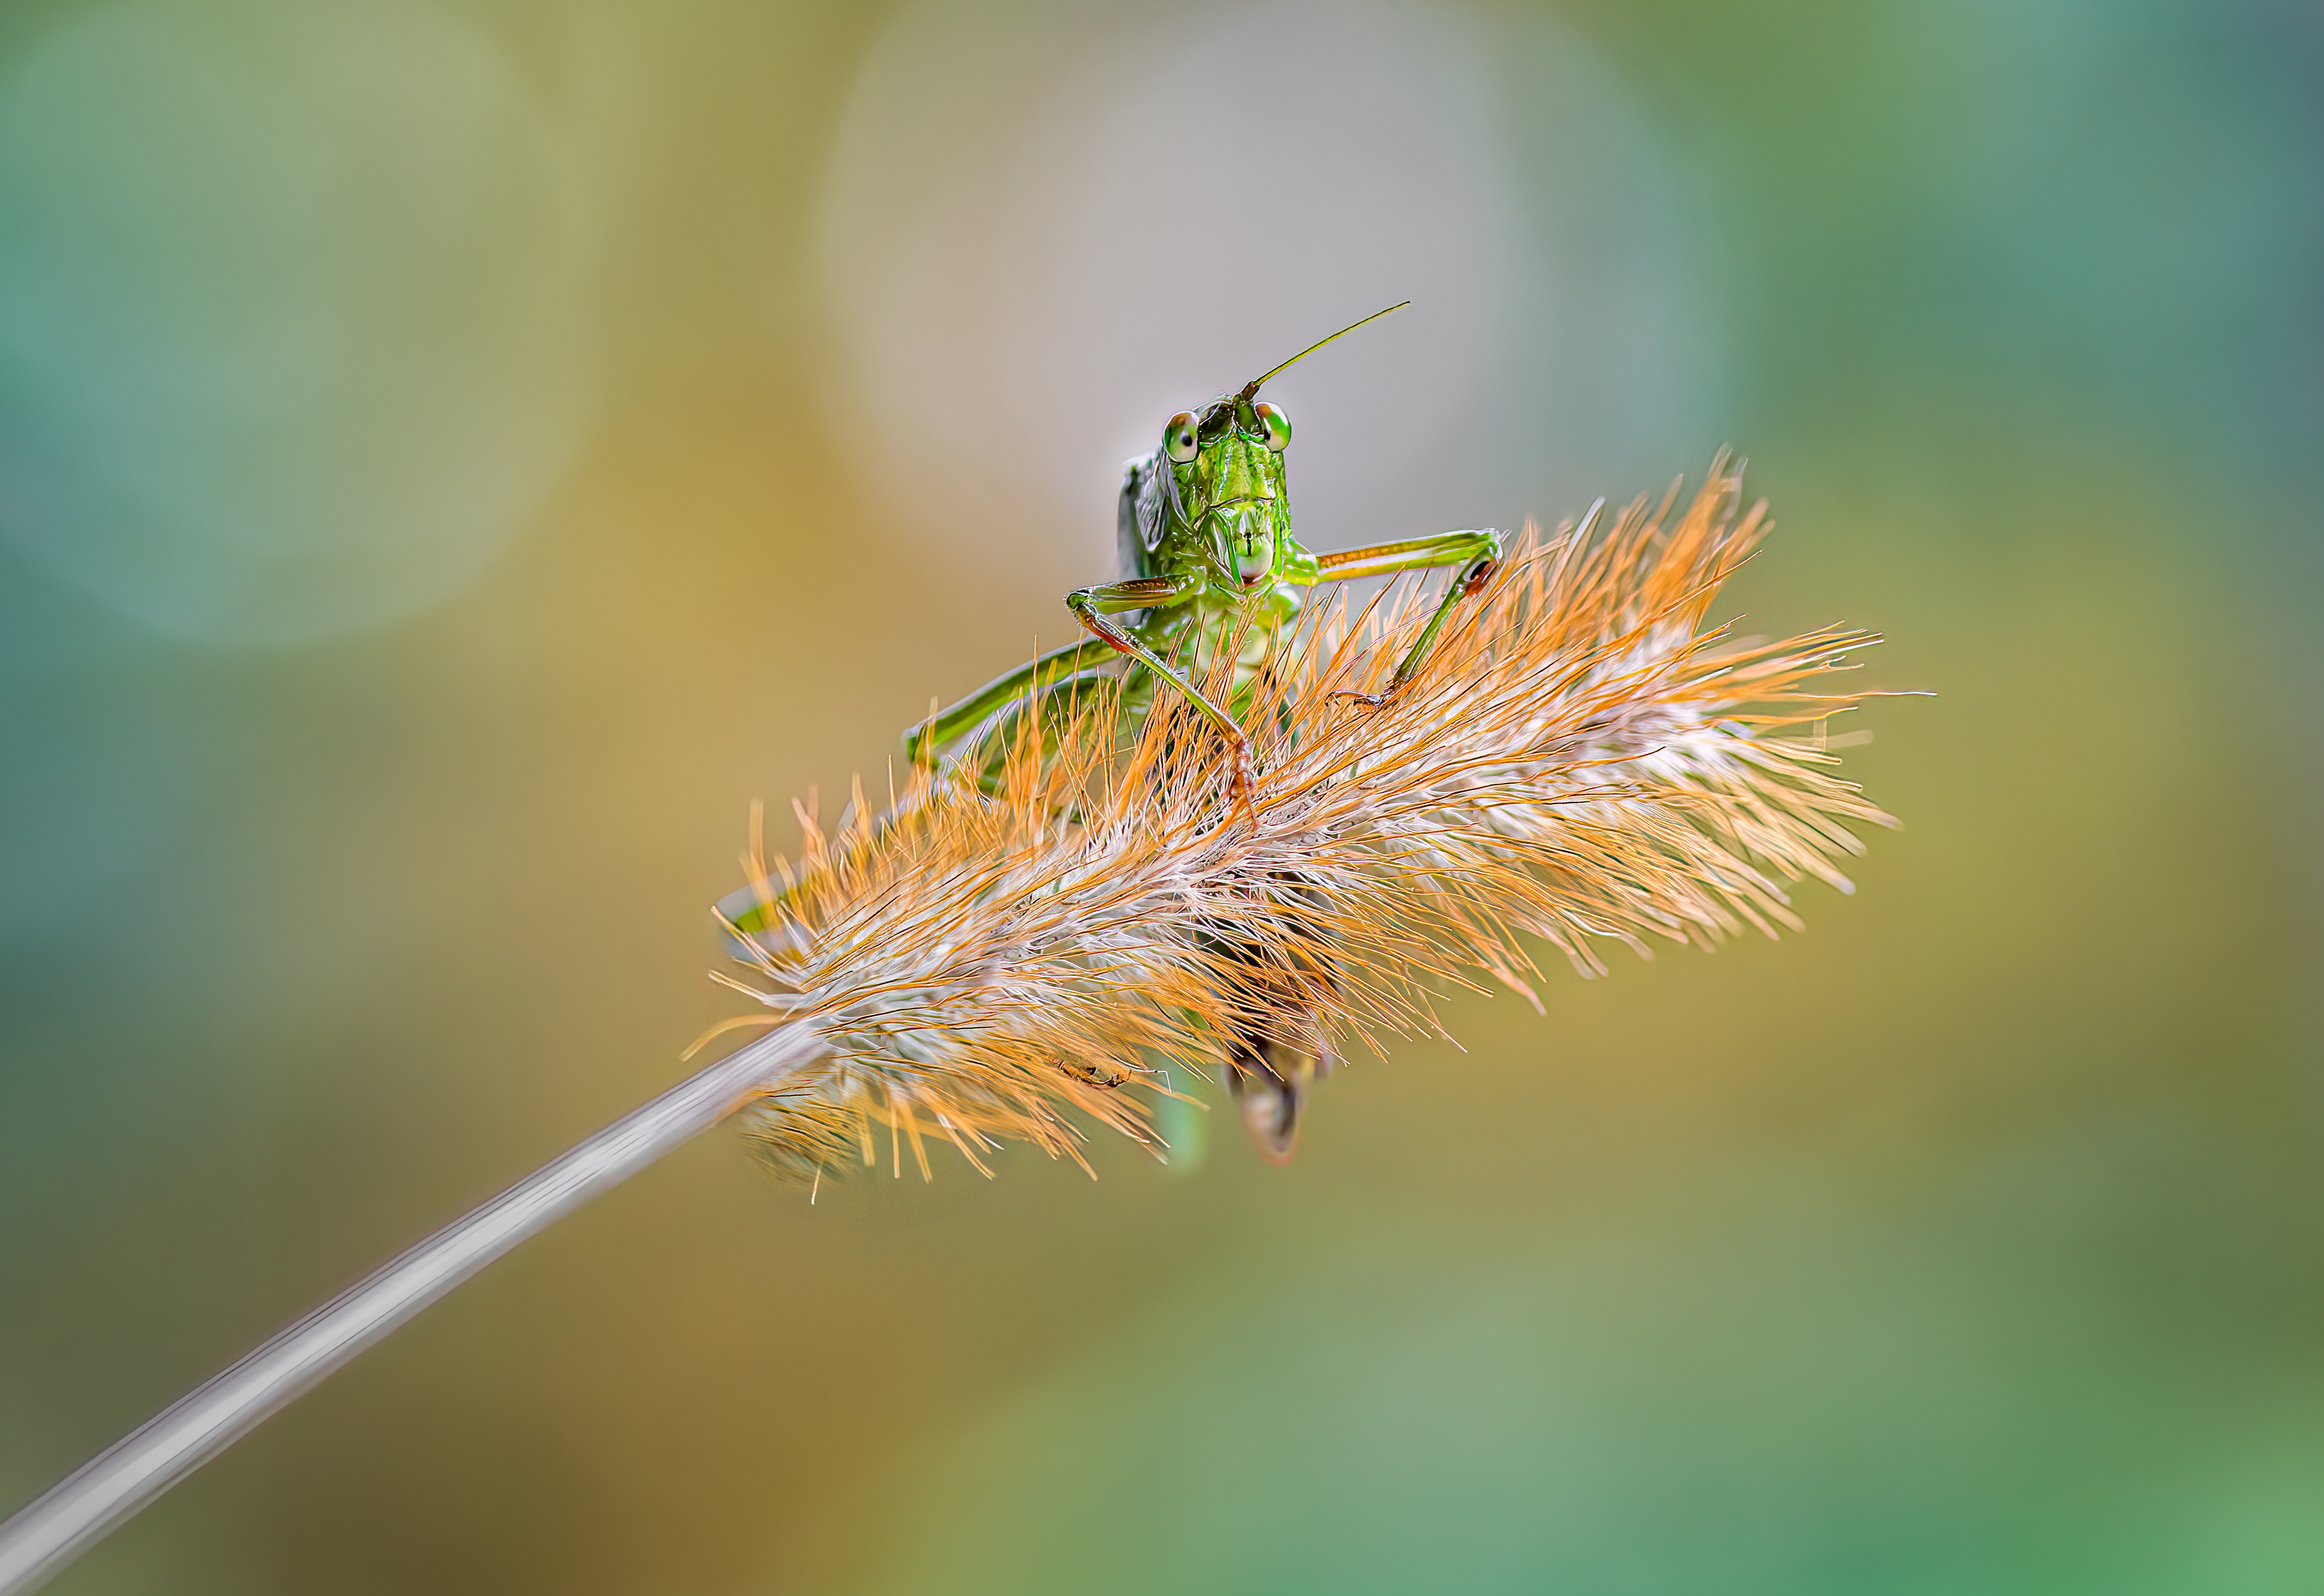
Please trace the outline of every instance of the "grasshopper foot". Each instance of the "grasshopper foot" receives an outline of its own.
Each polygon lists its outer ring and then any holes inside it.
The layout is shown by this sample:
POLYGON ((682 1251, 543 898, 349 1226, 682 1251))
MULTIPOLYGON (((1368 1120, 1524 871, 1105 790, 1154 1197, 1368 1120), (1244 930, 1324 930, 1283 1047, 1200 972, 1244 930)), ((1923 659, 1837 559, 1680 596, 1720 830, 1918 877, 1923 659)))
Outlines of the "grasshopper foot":
POLYGON ((1387 692, 1376 693, 1348 691, 1333 692, 1328 696, 1331 700, 1347 699, 1375 711, 1384 707, 1395 695, 1397 689, 1392 686, 1387 692))
POLYGON ((1246 744, 1238 744, 1234 751, 1234 768, 1230 785, 1232 799, 1256 831, 1257 826, 1254 795, 1256 783, 1254 769, 1246 744))

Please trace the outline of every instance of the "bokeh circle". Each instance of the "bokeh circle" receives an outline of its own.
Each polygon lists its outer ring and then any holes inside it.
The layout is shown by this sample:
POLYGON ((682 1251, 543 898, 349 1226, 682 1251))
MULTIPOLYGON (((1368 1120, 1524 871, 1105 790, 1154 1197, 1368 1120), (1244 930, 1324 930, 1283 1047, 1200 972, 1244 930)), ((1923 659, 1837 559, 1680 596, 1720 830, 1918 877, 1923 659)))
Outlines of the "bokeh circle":
POLYGON ((571 459, 588 411, 587 222, 582 188, 523 87, 476 28, 419 0, 131 0, 69 17, 34 42, 0 84, 0 532, 41 565, 159 632, 212 642, 281 642, 346 632, 408 614, 461 589, 520 530, 571 459))

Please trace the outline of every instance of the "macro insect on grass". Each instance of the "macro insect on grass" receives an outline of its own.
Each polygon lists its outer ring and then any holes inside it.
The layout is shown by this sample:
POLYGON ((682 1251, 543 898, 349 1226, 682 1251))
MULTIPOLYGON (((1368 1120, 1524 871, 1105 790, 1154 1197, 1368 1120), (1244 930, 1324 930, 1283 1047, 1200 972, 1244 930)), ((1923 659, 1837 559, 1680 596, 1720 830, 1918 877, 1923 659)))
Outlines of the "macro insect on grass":
POLYGON ((1283 466, 1289 423, 1255 397, 1267 376, 1169 422, 1159 448, 1128 466, 1121 505, 1126 575, 1070 596, 1092 639, 1038 659, 917 728, 907 786, 876 816, 861 789, 830 834, 803 807, 798 858, 769 857, 754 824, 744 886, 716 909, 756 1011, 720 1028, 765 1030, 427 1239, 118 1441, 0 1526, 0 1596, 32 1589, 116 1524, 516 1244, 718 1122, 737 1114, 773 1164, 810 1184, 851 1164, 930 1173, 930 1144, 946 1142, 973 1168, 1007 1139, 1078 1162, 1093 1129, 1114 1130, 1167 1159, 1157 1108, 1188 1102, 1180 1075, 1219 1074, 1263 1156, 1281 1162, 1296 1144, 1307 1086, 1351 1047, 1437 1030, 1443 992, 1493 979, 1535 1003, 1541 947, 1594 974, 1609 941, 1636 950, 1798 927, 1788 888, 1805 877, 1849 890, 1837 865, 1885 816, 1835 774, 1821 724, 1865 697, 1824 680, 1876 636, 1833 627, 1773 642, 1733 638, 1709 610, 1770 525, 1723 456, 1698 487, 1537 533, 1459 532, 1317 557, 1292 537, 1283 466), (1442 590, 1395 586, 1363 607, 1304 602, 1303 586, 1449 567, 1442 590))
MULTIPOLYGON (((1120 577, 1072 591, 1064 603, 1090 637, 1046 652, 935 715, 906 734, 908 756, 990 788, 1010 724, 1021 715, 1046 721, 1053 743, 1056 718, 1086 713, 1093 697, 1106 700, 1120 729, 1134 728, 1166 688, 1199 713, 1203 729, 1225 745, 1234 798, 1247 807, 1252 785, 1251 739, 1243 721, 1299 662, 1291 648, 1308 592, 1324 585, 1448 567, 1456 571, 1382 688, 1333 695, 1354 706, 1377 711, 1414 678, 1461 602, 1478 594, 1503 559, 1501 532, 1472 528, 1317 555, 1299 541, 1294 528, 1286 457, 1293 434, 1288 417, 1259 396, 1265 383, 1303 358, 1411 303, 1407 300, 1371 314, 1296 354, 1235 390, 1167 419, 1155 449, 1125 463, 1117 509, 1120 577)), ((1311 1083, 1333 1066, 1328 1049, 1295 1047, 1260 1026, 1228 1038, 1220 1068, 1262 1157, 1281 1165, 1296 1152, 1304 1101, 1311 1083)), ((720 905, 742 936, 766 932, 772 909, 746 887, 720 905)))
MULTIPOLYGON (((1285 457, 1293 434, 1287 416, 1257 396, 1266 383, 1307 355, 1409 303, 1404 300, 1340 330, 1203 408, 1169 416, 1155 450, 1126 463, 1118 509, 1120 579, 1077 589, 1064 602, 1092 638, 1049 651, 939 713, 908 736, 911 755, 951 755, 999 715, 1095 680, 1091 669, 1111 652, 1134 662, 1120 691, 1135 712, 1165 683, 1192 704, 1233 752, 1237 792, 1247 792, 1250 776, 1249 737, 1237 715, 1304 607, 1303 591, 1323 584, 1446 567, 1462 568, 1387 688, 1400 688, 1427 655, 1452 607, 1487 580, 1501 557, 1501 535, 1490 529, 1463 530, 1317 555, 1295 536, 1285 457), (1223 705, 1190 680, 1224 656, 1233 658, 1223 705)), ((1378 708, 1383 695, 1349 694, 1378 708)))

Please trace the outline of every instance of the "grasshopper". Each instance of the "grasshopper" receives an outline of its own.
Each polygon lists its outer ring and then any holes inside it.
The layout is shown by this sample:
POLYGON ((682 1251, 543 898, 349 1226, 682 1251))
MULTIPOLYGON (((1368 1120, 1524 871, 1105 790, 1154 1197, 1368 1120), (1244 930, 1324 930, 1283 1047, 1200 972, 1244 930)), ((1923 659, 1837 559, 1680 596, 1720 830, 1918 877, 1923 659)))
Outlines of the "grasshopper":
MULTIPOLYGON (((1234 796, 1247 802, 1251 779, 1248 736, 1232 708, 1273 665, 1311 590, 1321 584, 1448 567, 1458 571, 1382 693, 1338 695, 1378 709, 1418 671, 1458 604, 1489 580, 1503 556, 1499 532, 1477 528, 1316 555, 1294 536, 1285 465, 1292 428, 1280 408, 1258 399, 1265 383, 1299 360, 1406 304, 1405 300, 1340 330, 1231 392, 1167 418, 1155 449, 1125 463, 1118 505, 1119 579, 1073 590, 1064 603, 1089 636, 1044 653, 934 715, 906 734, 909 757, 947 772, 995 761, 1010 739, 991 734, 1015 716, 1093 689, 1118 692, 1130 716, 1141 715, 1165 687, 1186 699, 1231 751, 1234 796), (1225 687, 1218 698, 1198 687, 1194 677, 1225 687), (1126 659, 1129 669, 1116 680, 1111 669, 1126 659)), ((1230 1039, 1225 1081, 1261 1154, 1275 1163, 1289 1161, 1308 1085, 1333 1066, 1329 1053, 1255 1030, 1230 1039)), ((766 912, 746 890, 721 905, 736 932, 753 933, 768 926, 766 912)), ((1265 972, 1285 983, 1328 977, 1328 951, 1319 947, 1308 971, 1265 972)), ((1257 959, 1255 950, 1227 946, 1227 955, 1257 959)))
POLYGON ((1038 699, 1093 686, 1118 656, 1131 662, 1119 689, 1134 713, 1166 685, 1192 704, 1232 751, 1237 796, 1249 792, 1248 737, 1234 714, 1194 684, 1194 672, 1210 677, 1223 652, 1236 651, 1229 702, 1268 667, 1304 605, 1303 591, 1325 583, 1450 566, 1460 571, 1382 694, 1339 694, 1377 709, 1419 669, 1457 604, 1484 586, 1502 558, 1499 534, 1491 529, 1467 530, 1317 555, 1294 536, 1285 462, 1292 428, 1280 408, 1257 400, 1263 384, 1306 355, 1410 302, 1406 300, 1345 328, 1198 411, 1181 411, 1166 420, 1156 449, 1125 463, 1117 515, 1120 577, 1067 594, 1064 604, 1090 636, 1045 653, 936 714, 907 734, 907 748, 916 761, 951 753, 1038 699))

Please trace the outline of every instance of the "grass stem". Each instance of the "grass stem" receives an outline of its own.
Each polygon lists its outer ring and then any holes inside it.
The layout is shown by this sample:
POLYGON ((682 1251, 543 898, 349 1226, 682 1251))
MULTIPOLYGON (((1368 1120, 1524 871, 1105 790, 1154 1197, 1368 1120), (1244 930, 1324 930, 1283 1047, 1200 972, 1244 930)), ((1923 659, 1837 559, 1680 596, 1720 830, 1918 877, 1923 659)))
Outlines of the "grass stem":
POLYGON ((608 1126, 421 1242, 277 1335, 113 1444, 0 1526, 0 1596, 32 1591, 98 1538, 293 1400, 522 1241, 702 1133, 822 1051, 821 1035, 809 1024, 793 1023, 760 1037, 608 1126))

